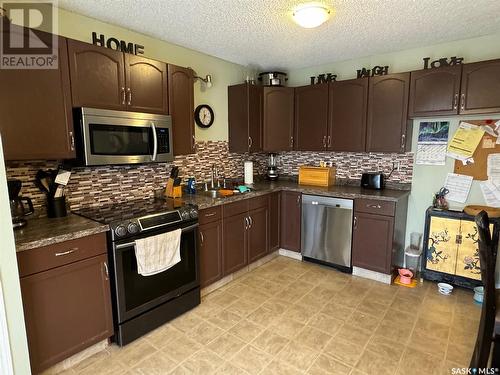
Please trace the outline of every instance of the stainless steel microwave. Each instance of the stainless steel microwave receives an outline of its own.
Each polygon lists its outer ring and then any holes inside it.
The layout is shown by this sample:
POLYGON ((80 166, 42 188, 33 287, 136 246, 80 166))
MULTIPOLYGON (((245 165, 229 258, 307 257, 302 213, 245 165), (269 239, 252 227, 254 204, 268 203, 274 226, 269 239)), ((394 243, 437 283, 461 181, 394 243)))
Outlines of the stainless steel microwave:
POLYGON ((75 128, 77 157, 82 165, 90 166, 99 165, 117 165, 173 161, 171 117, 165 115, 87 108, 79 108, 74 111, 77 124, 75 128))

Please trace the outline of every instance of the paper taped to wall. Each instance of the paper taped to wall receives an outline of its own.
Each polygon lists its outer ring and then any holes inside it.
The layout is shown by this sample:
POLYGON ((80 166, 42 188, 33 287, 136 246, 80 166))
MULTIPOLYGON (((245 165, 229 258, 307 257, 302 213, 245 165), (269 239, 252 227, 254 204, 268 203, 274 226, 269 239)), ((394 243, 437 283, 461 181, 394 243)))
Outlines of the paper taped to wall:
POLYGON ((480 186, 482 193, 483 196, 487 206, 494 207, 500 207, 500 198, 499 200, 500 193, 496 187, 487 181, 482 181, 484 182, 480 182, 480 186))
POLYGON ((478 126, 465 122, 461 122, 458 128, 453 137, 449 143, 447 152, 447 156, 451 157, 455 159, 462 160, 472 157, 484 134, 484 130, 478 126))
POLYGON ((446 195, 446 199, 452 201, 461 203, 465 203, 468 197, 472 183, 474 177, 458 174, 452 173, 448 173, 445 182, 444 187, 448 189, 449 193, 446 195))

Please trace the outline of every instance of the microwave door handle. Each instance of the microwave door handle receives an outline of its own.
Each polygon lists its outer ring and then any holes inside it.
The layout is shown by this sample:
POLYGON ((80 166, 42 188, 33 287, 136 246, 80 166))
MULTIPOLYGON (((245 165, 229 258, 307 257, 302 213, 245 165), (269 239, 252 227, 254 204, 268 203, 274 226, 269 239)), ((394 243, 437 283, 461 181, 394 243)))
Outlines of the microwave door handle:
POLYGON ((153 134, 153 150, 152 161, 156 161, 157 156, 158 144, 156 129, 154 122, 151 122, 151 127, 153 134))

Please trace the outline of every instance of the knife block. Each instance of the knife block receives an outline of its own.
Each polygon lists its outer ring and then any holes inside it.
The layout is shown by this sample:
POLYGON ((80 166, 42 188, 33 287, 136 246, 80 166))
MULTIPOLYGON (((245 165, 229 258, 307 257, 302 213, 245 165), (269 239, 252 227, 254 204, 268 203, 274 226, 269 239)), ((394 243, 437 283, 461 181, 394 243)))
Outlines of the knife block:
POLYGON ((174 186, 174 180, 170 177, 167 181, 165 192, 166 197, 171 198, 178 198, 182 197, 182 189, 180 185, 178 186, 174 186))

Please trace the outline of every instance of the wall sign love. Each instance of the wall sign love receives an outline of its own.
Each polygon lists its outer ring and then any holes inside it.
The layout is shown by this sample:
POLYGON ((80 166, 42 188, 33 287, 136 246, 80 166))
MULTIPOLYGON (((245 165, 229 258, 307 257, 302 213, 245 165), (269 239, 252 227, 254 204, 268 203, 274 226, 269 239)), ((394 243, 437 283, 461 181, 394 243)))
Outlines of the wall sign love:
POLYGON ((112 37, 107 38, 102 34, 97 34, 96 32, 92 32, 92 44, 109 48, 115 50, 127 53, 136 55, 140 55, 144 54, 144 47, 145 46, 129 42, 112 37))
POLYGON ((430 61, 430 57, 427 57, 423 58, 424 65, 424 69, 435 68, 450 66, 453 66, 462 64, 464 59, 463 57, 458 57, 454 56, 449 58, 443 57, 433 61, 430 61))

